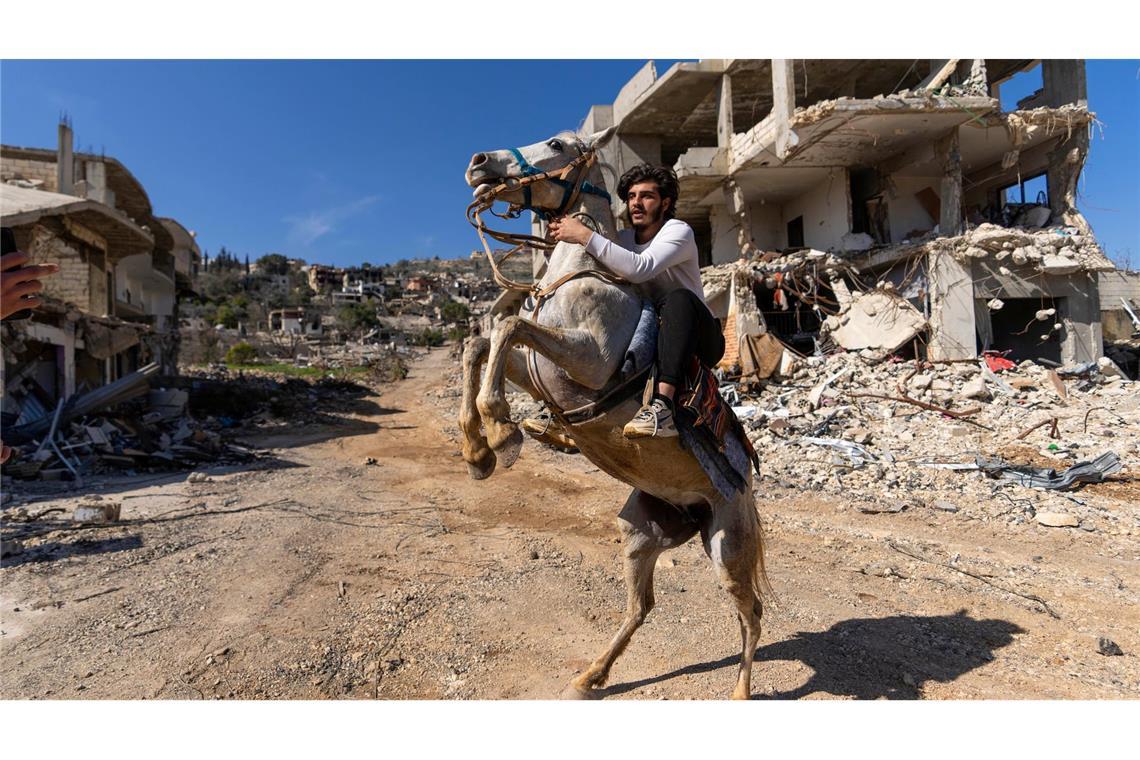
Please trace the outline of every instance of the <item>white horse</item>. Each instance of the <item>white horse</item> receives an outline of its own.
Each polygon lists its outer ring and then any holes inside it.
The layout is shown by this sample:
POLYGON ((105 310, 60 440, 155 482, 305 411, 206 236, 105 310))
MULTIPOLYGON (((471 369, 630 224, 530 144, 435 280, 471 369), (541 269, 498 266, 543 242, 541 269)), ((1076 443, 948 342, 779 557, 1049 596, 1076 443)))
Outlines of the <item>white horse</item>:
MULTIPOLYGON (((617 376, 640 315, 641 298, 635 287, 610 275, 582 246, 561 242, 550 253, 546 273, 536 288, 541 297, 496 325, 490 337, 470 337, 465 344, 460 425, 464 435, 463 456, 476 480, 490 476, 498 462, 508 468, 517 458, 523 439, 504 394, 505 377, 548 405, 584 456, 604 471, 634 488, 617 518, 622 541, 628 602, 624 620, 608 647, 571 685, 564 696, 588 697, 605 683, 612 665, 654 605, 653 572, 659 555, 699 534, 720 583, 737 607, 743 649, 733 699, 749 699, 752 662, 761 630, 761 589, 767 589, 761 529, 748 474, 746 488, 732 499, 723 498, 693 456, 681 447, 678 438, 625 439, 621 430, 638 409, 641 393, 625 393, 617 376), (585 418, 568 412, 601 400, 585 418), (621 401, 613 405, 615 388, 621 401)), ((478 197, 505 183, 497 199, 552 214, 579 214, 593 222, 597 233, 615 240, 617 229, 601 173, 591 155, 613 135, 613 128, 588 136, 565 133, 524 148, 475 153, 465 175, 478 197), (542 178, 524 186, 518 180, 542 178)))

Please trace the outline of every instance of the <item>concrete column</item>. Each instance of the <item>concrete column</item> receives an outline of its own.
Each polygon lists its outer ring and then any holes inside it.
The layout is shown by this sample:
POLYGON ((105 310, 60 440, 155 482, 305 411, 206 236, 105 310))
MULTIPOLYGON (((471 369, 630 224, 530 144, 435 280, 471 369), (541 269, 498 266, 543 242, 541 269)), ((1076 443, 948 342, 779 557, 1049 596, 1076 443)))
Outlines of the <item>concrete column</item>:
POLYGON ((743 191, 733 178, 728 178, 722 187, 727 212, 737 230, 737 242, 740 257, 745 259, 757 251, 752 236, 752 221, 747 206, 743 191))
POLYGON ((57 164, 56 168, 57 176, 57 192, 64 194, 72 194, 74 189, 74 172, 73 135, 70 126, 65 123, 59 123, 58 131, 57 164))
MULTIPOLYGON (((717 126, 717 147, 727 152, 731 149, 731 139, 734 131, 733 124, 732 87, 730 75, 726 74, 721 76, 717 100, 718 117, 717 126)), ((729 164, 732 158, 728 155, 729 164)))
POLYGON ((75 360, 76 338, 76 326, 74 322, 67 321, 64 327, 63 358, 63 370, 64 386, 63 391, 64 399, 70 398, 76 392, 76 367, 75 360))
POLYGON ((943 176, 941 183, 941 203, 939 227, 941 236, 955 236, 960 234, 962 225, 961 201, 962 197, 962 177, 958 130, 956 127, 949 135, 938 143, 937 153, 942 158, 943 176))
POLYGON ((1098 281, 1096 273, 1077 273, 1074 277, 1084 276, 1088 281, 1066 293, 1061 317, 1065 330, 1061 346, 1061 358, 1063 363, 1082 363, 1095 360, 1103 356, 1103 339, 1098 281))
POLYGON ((1078 126, 1067 138, 1059 141, 1056 148, 1049 153, 1049 163, 1047 171, 1047 188, 1054 224, 1061 222, 1067 225, 1075 226, 1085 234, 1091 234, 1091 229, 1081 213, 1075 208, 1077 183, 1088 152, 1089 140, 1086 126, 1078 126))
POLYGON ((1051 107, 1058 107, 1068 104, 1074 104, 1087 108, 1088 104, 1085 60, 1043 60, 1041 64, 1045 104, 1051 107))
POLYGON ((794 59, 771 59, 772 75, 773 101, 772 113, 776 120, 776 157, 783 162, 791 148, 797 144, 798 140, 790 125, 795 112, 795 88, 794 59))
POLYGON ((934 251, 927 254, 927 270, 929 282, 930 316, 930 342, 928 348, 928 359, 933 360, 973 358, 976 354, 973 277, 970 264, 957 261, 949 252, 934 251))

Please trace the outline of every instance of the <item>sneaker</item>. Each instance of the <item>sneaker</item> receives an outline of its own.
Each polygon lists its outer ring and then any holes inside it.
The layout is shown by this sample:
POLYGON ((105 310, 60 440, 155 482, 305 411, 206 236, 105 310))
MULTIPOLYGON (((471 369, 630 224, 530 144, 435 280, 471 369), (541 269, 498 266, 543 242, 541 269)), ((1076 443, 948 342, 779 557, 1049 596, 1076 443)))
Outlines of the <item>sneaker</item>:
POLYGON ((653 437, 676 437, 678 433, 673 420, 673 415, 666 401, 661 398, 654 398, 650 403, 642 406, 632 420, 624 426, 623 433, 626 438, 653 437))

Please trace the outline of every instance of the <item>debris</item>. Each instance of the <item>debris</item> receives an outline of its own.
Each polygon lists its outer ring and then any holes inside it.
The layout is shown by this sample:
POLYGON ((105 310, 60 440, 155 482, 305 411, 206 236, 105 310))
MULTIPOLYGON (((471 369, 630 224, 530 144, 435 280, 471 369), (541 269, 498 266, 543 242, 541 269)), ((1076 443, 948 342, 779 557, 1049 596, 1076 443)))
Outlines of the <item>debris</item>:
POLYGON ((364 466, 375 466, 379 464, 379 461, 374 457, 367 457, 364 462, 364 466))
POLYGON ((1065 255, 1057 254, 1047 254, 1041 261, 1041 268, 1044 273, 1054 275, 1060 275, 1071 274, 1081 269, 1081 264, 1065 255))
POLYGON ((840 452, 856 467, 860 467, 869 462, 875 462, 879 459, 862 445, 838 439, 828 438, 802 437, 801 441, 807 443, 831 448, 840 452))
POLYGON ((986 365, 992 372, 996 373, 1016 368, 1016 364, 996 352, 991 351, 987 351, 983 353, 983 359, 986 365))
POLYGON ((926 321, 914 306, 899 296, 885 291, 872 291, 853 296, 852 301, 836 315, 826 318, 821 328, 821 337, 828 337, 844 349, 853 350, 874 349, 892 352, 912 339, 926 327, 926 321))
POLYGON ((1100 357, 1097 361, 1097 367, 1101 374, 1107 377, 1118 377, 1124 380, 1129 378, 1110 357, 1100 357))
POLYGON ((827 378, 812 389, 808 396, 808 403, 811 409, 818 409, 821 405, 823 394, 831 384, 853 371, 853 368, 847 368, 827 378))
POLYGON ((1055 417, 1041 421, 1025 430, 1017 436, 1016 440, 1024 440, 1029 434, 1046 425, 1051 425, 1050 437, 1056 439, 1060 437, 1057 427, 1058 419, 1055 417))
POLYGON ((1049 369, 1046 374, 1054 387, 1059 397, 1063 400, 1068 398, 1068 392, 1066 386, 1055 369, 1049 369))
POLYGON ((965 399, 988 400, 992 397, 986 385, 983 377, 978 377, 964 384, 961 393, 961 397, 965 399))
MULTIPOLYGON (((148 388, 148 378, 158 373, 159 365, 152 363, 116 381, 79 396, 73 397, 63 406, 59 424, 64 424, 74 418, 83 416, 142 394, 148 388)), ((37 438, 48 432, 52 425, 52 420, 46 417, 37 421, 13 428, 5 433, 5 438, 15 443, 23 443, 33 438, 37 438)))
POLYGON ((121 507, 121 502, 100 500, 96 497, 86 497, 76 508, 73 515, 73 521, 80 523, 92 523, 115 522, 120 519, 121 507))
POLYGON ((931 503, 932 508, 942 511, 953 513, 959 512, 959 507, 956 505, 950 502, 942 500, 936 500, 931 503))
POLYGON ((1111 639, 1102 636, 1098 638, 1098 653, 1105 656, 1122 656, 1123 652, 1119 645, 1111 639))
POLYGON ((860 504, 858 508, 860 512, 870 514, 900 513, 908 506, 906 502, 900 501, 885 502, 887 503, 877 502, 873 502, 860 504))
POLYGON ((1076 517, 1070 514, 1057 512, 1038 512, 1035 517, 1036 522, 1041 525, 1048 527, 1079 527, 1079 521, 1076 517))
POLYGON ((1068 489, 1078 483, 1098 483, 1103 481, 1105 476, 1118 472, 1123 468, 1118 455, 1111 451, 1105 453, 1093 460, 1075 464, 1059 474, 1054 469, 1017 466, 1009 465, 999 458, 987 459, 981 456, 977 457, 978 466, 987 476, 1004 481, 1016 483, 1028 487, 1053 490, 1068 489))

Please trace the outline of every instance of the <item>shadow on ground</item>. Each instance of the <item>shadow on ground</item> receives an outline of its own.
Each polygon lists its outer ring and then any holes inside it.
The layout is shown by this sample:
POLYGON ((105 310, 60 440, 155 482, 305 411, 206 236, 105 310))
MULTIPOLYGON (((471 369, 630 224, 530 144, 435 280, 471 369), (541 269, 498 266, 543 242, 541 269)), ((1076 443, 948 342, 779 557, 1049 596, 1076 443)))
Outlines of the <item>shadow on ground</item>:
MULTIPOLYGON (((754 699, 796 699, 819 693, 859 699, 916 699, 927 682, 947 683, 995 659, 995 651, 1011 643, 1014 635, 1025 631, 1012 622, 996 619, 973 619, 963 610, 950 616, 895 616, 875 619, 863 618, 841 621, 824 632, 799 632, 793 638, 758 648, 753 671, 754 689, 763 689, 766 662, 799 661, 813 672, 806 682, 793 689, 757 695, 754 699)), ((718 660, 689 666, 659 676, 613 685, 601 691, 600 696, 616 695, 681 676, 735 667, 740 663, 738 653, 718 660)))
POLYGON ((5 557, 0 562, 0 567, 7 568, 36 563, 55 562, 73 557, 127 551, 140 548, 143 540, 136 535, 105 539, 82 539, 72 542, 52 542, 39 545, 32 550, 5 557))

